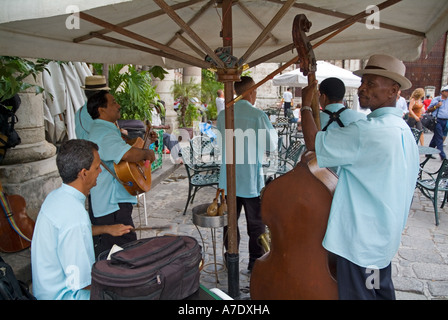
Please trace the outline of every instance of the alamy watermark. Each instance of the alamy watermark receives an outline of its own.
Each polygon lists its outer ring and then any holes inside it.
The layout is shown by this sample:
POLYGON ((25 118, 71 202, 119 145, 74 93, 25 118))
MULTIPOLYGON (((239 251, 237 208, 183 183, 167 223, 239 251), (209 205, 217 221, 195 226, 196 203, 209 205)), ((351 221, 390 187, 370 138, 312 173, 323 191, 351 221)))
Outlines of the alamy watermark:
POLYGON ((70 30, 75 29, 80 29, 80 20, 79 13, 80 11, 78 6, 74 5, 70 5, 66 7, 66 13, 72 13, 66 19, 65 24, 66 28, 70 30))
POLYGON ((380 289, 380 271, 378 267, 373 265, 367 267, 365 273, 368 274, 368 275, 365 281, 366 288, 370 290, 376 289, 380 289))
POLYGON ((370 14, 366 19, 366 25, 367 29, 371 30, 376 29, 380 29, 380 9, 375 5, 370 5, 366 7, 365 13, 370 14))

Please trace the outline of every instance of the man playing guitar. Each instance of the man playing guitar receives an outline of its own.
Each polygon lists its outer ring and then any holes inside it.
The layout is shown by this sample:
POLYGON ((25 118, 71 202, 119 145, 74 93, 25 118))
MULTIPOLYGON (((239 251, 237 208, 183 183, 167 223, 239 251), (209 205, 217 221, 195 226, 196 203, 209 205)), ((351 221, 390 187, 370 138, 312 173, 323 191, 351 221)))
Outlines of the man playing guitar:
MULTIPOLYGON (((155 160, 155 155, 153 150, 136 148, 128 144, 122 139, 122 135, 116 123, 120 116, 120 106, 108 91, 100 91, 88 99, 87 106, 88 112, 94 121, 87 139, 99 145, 99 154, 104 166, 107 166, 110 170, 103 170, 98 177, 97 184, 91 191, 89 207, 89 212, 93 225, 107 225, 120 223, 126 225, 133 225, 132 214, 133 204, 137 203, 136 197, 130 194, 124 187, 110 172, 114 171, 114 163, 117 164, 121 161, 134 162, 145 160, 152 162, 155 160)), ((109 249, 115 244, 120 245, 137 239, 135 233, 129 233, 119 237, 115 237, 105 234, 94 237, 95 253, 96 256, 102 252, 109 249)), ((150 138, 153 143, 157 138, 157 134, 151 131, 150 138)))

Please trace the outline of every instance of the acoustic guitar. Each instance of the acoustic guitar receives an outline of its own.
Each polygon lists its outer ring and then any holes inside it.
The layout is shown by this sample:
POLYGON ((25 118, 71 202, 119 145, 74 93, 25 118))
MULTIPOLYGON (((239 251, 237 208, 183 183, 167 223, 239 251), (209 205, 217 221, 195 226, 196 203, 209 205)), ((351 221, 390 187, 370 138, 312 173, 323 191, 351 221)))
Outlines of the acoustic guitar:
MULTIPOLYGON (((134 196, 149 191, 151 187, 151 164, 149 160, 142 160, 138 162, 132 162, 122 161, 117 164, 114 164, 115 173, 118 179, 129 193, 134 196)), ((138 137, 132 141, 132 146, 141 149, 148 149, 151 142, 150 136, 151 128, 149 121, 146 121, 146 131, 143 139, 138 137)))

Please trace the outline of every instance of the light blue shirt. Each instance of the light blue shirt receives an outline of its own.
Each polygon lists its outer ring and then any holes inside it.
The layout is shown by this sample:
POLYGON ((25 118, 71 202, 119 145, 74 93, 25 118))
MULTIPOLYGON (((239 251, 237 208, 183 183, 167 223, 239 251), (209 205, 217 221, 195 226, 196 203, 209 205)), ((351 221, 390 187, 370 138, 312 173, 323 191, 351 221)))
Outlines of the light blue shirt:
POLYGON ((38 215, 32 240, 31 252, 33 292, 38 300, 89 300, 91 291, 81 289, 91 285, 91 267, 95 261, 92 237, 92 228, 88 213, 85 209, 85 195, 73 187, 63 184, 61 187, 51 192, 45 200, 38 215))
MULTIPOLYGON (((363 119, 364 120, 367 118, 364 114, 351 109, 347 109, 342 112, 339 117, 343 124, 346 126, 353 122, 363 119)), ((332 112, 336 112, 345 107, 344 105, 339 103, 333 103, 335 104, 330 104, 325 107, 325 110, 332 112)), ((325 128, 325 127, 330 119, 330 116, 324 112, 320 112, 320 117, 321 129, 325 128)), ((336 127, 340 127, 337 121, 333 121, 328 127, 327 130, 336 127)))
MULTIPOLYGON (((116 211, 119 209, 118 203, 131 203, 136 204, 137 200, 135 196, 130 195, 126 189, 106 169, 103 168, 97 179, 97 185, 90 190, 93 213, 95 217, 101 217, 116 211)), ((114 173, 114 163, 118 164, 124 155, 132 146, 128 144, 122 139, 120 130, 111 122, 99 119, 94 119, 87 139, 99 145, 99 154, 100 158, 109 169, 114 173)))
MULTIPOLYGON (((264 175, 262 166, 264 154, 268 151, 275 151, 277 148, 278 136, 269 119, 263 111, 255 108, 247 100, 240 100, 234 104, 235 138, 235 162, 236 196, 246 198, 253 198, 259 196, 261 190, 264 186, 264 175)), ((221 147, 222 161, 219 180, 219 187, 227 191, 226 173, 225 156, 226 158, 225 145, 225 112, 220 112, 217 119, 217 128, 221 134, 218 137, 218 145, 221 147)))
POLYGON ((315 144, 317 160, 320 167, 340 166, 339 179, 333 199, 326 233, 322 244, 327 250, 345 258, 362 267, 374 266, 381 268, 388 266, 400 246, 401 234, 405 226, 414 192, 419 166, 418 147, 408 125, 403 121, 401 109, 384 107, 374 111, 367 116, 367 120, 359 120, 344 128, 335 128, 331 130, 317 133, 315 144))
POLYGON ((93 121, 92 117, 90 115, 87 110, 87 101, 75 114, 75 132, 78 139, 82 139, 87 140, 93 121))
POLYGON ((444 99, 444 101, 441 96, 440 96, 433 98, 428 108, 428 109, 436 105, 441 101, 442 101, 442 106, 434 111, 431 113, 438 118, 444 119, 448 119, 448 99, 444 99))

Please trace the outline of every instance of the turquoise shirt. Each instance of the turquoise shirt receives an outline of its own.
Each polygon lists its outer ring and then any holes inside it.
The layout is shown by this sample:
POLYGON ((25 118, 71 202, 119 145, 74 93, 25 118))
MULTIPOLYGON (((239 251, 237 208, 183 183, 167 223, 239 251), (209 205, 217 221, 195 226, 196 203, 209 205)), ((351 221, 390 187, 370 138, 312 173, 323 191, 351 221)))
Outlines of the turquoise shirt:
POLYGON ((317 160, 320 167, 340 167, 339 178, 333 199, 326 233, 322 244, 327 250, 345 258, 362 267, 374 266, 381 268, 388 266, 400 246, 401 235, 406 223, 415 188, 417 175, 419 171, 419 157, 417 145, 408 125, 403 121, 401 109, 384 107, 374 111, 367 116, 367 120, 357 121, 344 128, 335 128, 328 131, 317 133, 315 144, 317 160))
POLYGON ((75 132, 78 139, 82 139, 87 140, 93 121, 92 117, 90 115, 87 110, 87 101, 75 114, 75 132))
MULTIPOLYGON (((269 119, 263 111, 255 108, 247 100, 240 100, 234 104, 235 151, 236 191, 236 196, 246 198, 251 198, 259 196, 261 190, 264 186, 264 174, 262 166, 264 154, 268 151, 277 151, 278 136, 269 119)), ((219 187, 227 191, 226 170, 225 160, 226 155, 225 148, 225 112, 220 112, 217 119, 217 128, 221 134, 218 137, 218 145, 221 147, 222 161, 219 180, 219 187)))
MULTIPOLYGON (((92 188, 90 192, 93 212, 95 217, 101 217, 116 211, 119 209, 118 203, 131 203, 136 204, 137 200, 135 196, 130 195, 124 187, 107 170, 103 168, 97 179, 97 185, 92 188)), ((94 119, 87 139, 99 145, 99 154, 100 158, 109 169, 114 173, 114 163, 118 164, 124 155, 132 146, 128 144, 122 139, 120 130, 111 122, 98 119, 94 119)))
POLYGON ((89 300, 91 291, 81 289, 91 285, 91 267, 95 261, 92 237, 92 228, 88 213, 85 209, 85 195, 73 187, 64 184, 49 194, 42 205, 37 219, 32 240, 31 251, 33 292, 38 300, 89 300))
MULTIPOLYGON (((351 109, 347 109, 342 112, 339 117, 343 124, 347 126, 351 123, 362 119, 364 120, 367 118, 364 114, 351 109)), ((339 103, 333 103, 335 104, 330 104, 325 107, 325 110, 332 112, 336 112, 345 107, 344 105, 339 103)), ((320 117, 321 129, 325 128, 330 118, 328 114, 324 112, 320 112, 320 117)), ((327 130, 331 128, 340 127, 337 121, 333 121, 328 127, 327 130)))

